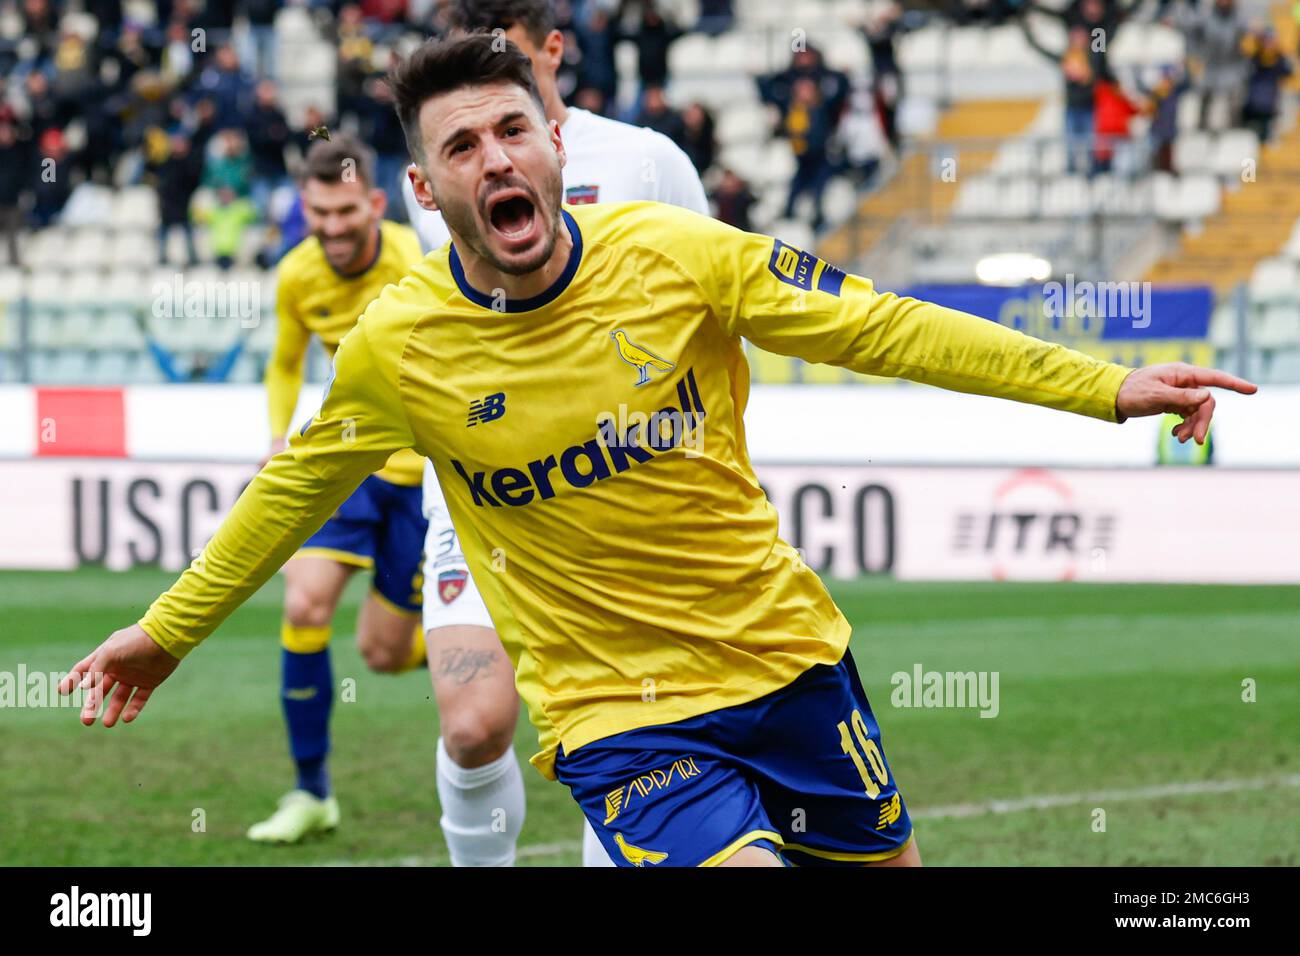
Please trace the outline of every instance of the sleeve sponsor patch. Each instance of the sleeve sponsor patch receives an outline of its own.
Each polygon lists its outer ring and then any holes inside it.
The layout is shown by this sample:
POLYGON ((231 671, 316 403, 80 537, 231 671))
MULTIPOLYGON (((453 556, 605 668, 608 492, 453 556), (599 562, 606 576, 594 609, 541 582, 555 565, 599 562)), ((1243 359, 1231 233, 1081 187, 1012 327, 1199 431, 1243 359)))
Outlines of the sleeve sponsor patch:
POLYGON ((808 253, 788 245, 774 238, 774 245, 768 265, 769 270, 779 281, 807 291, 817 290, 839 297, 845 275, 843 271, 808 253))

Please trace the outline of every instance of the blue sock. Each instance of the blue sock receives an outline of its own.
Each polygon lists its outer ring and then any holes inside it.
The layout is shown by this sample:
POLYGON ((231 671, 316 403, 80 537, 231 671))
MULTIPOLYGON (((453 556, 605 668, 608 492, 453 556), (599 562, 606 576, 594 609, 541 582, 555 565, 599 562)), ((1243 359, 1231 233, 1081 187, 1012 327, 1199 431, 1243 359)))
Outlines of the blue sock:
POLYGON ((282 705, 289 732, 290 749, 297 767, 298 787, 322 799, 329 795, 330 789, 326 760, 329 749, 329 718, 332 707, 332 675, 329 651, 325 650, 303 654, 282 650, 282 705))

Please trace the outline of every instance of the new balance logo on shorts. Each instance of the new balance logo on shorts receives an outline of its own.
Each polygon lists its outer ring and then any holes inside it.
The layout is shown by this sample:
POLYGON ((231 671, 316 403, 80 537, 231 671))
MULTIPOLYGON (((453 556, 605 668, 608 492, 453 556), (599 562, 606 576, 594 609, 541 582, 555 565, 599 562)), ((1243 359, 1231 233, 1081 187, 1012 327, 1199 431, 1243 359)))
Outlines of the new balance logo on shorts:
POLYGON ((471 402, 469 407, 467 427, 471 427, 481 423, 485 423, 497 420, 505 415, 505 393, 499 392, 471 402))

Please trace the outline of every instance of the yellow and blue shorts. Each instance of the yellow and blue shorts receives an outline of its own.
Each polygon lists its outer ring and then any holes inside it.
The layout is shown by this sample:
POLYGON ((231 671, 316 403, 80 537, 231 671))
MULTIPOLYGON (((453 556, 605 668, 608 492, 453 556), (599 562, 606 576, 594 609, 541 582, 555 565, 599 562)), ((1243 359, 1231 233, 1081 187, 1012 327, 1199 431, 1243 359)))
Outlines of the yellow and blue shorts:
POLYGON ((373 568, 373 589, 398 613, 419 614, 422 602, 422 559, 427 523, 422 508, 422 490, 420 486, 401 486, 371 474, 318 531, 304 543, 296 556, 325 558, 362 568, 373 568))
POLYGON ((558 779, 569 788, 616 865, 715 866, 746 845, 764 846, 796 865, 855 866, 898 856, 911 841, 911 822, 881 746, 880 731, 849 653, 836 666, 815 665, 786 687, 754 701, 669 724, 640 728, 589 743, 566 755, 561 747, 555 766, 558 779))

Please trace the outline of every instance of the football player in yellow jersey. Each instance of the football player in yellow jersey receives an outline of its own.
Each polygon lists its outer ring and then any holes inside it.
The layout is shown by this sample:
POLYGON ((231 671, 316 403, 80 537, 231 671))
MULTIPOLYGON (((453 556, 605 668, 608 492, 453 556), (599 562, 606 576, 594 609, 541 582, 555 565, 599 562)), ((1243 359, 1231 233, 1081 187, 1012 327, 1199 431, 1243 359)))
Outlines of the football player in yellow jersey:
POLYGON ((743 420, 749 383, 740 337, 785 355, 1118 421, 1175 410, 1184 416, 1177 438, 1203 440, 1213 412, 1212 384, 1250 394, 1255 386, 1224 373, 1177 364, 1131 371, 959 312, 882 292, 799 249, 669 206, 649 202, 560 207, 563 147, 557 126, 545 120, 526 57, 494 36, 477 35, 423 46, 398 66, 392 84, 418 171, 414 185, 422 206, 440 208, 454 239, 373 303, 336 353, 334 381, 315 419, 256 477, 195 563, 137 624, 120 630, 74 666, 61 689, 86 688, 82 722, 134 720, 160 682, 297 548, 369 472, 399 448, 414 447, 433 461, 467 557, 515 669, 516 683, 539 735, 538 770, 568 786, 609 853, 623 865, 919 864, 912 826, 847 647, 850 627, 817 577, 777 535, 777 517, 748 463, 743 420))
MULTIPOLYGON (((326 766, 333 687, 328 644, 337 603, 349 577, 360 568, 373 570, 373 587, 361 609, 357 629, 358 646, 367 664, 376 671, 396 672, 424 660, 423 632, 418 626, 421 605, 421 561, 427 521, 421 511, 422 458, 409 449, 397 453, 358 489, 284 567, 285 599, 282 626, 282 704, 297 772, 297 787, 282 797, 273 816, 250 827, 248 837, 259 842, 290 843, 338 825, 339 809, 331 790, 326 766)), ((315 141, 306 154, 301 200, 311 235, 285 255, 278 268, 276 345, 266 372, 273 456, 283 450, 303 380, 304 360, 311 335, 317 336, 331 356, 367 306, 388 284, 399 281, 422 256, 415 232, 407 226, 384 220, 385 193, 374 186, 374 154, 352 135, 335 133, 331 139, 315 141)))

